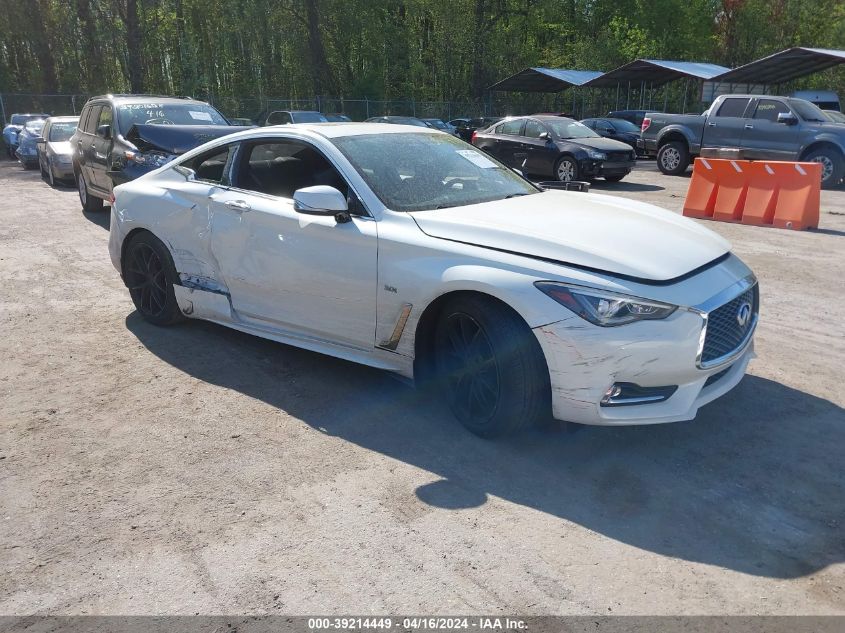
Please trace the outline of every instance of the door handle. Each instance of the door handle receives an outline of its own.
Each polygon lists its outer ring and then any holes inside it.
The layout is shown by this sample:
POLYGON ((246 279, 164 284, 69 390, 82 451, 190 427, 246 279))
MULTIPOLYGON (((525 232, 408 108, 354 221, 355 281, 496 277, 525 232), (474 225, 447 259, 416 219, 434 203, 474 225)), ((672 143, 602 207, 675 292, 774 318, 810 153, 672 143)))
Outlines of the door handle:
POLYGON ((717 124, 714 122, 709 122, 706 124, 710 127, 713 127, 717 124))
POLYGON ((751 124, 745 124, 744 128, 747 129, 753 129, 754 126, 751 124))
POLYGON ((239 212, 243 212, 251 210, 250 205, 246 202, 242 200, 234 200, 230 201, 227 201, 224 203, 227 208, 239 212))

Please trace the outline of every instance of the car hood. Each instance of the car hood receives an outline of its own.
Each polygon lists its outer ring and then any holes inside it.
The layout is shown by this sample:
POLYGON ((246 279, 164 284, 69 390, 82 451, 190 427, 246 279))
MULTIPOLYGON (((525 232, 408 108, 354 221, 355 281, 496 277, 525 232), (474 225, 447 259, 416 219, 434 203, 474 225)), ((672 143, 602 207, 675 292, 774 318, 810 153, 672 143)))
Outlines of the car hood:
POLYGON ((49 148, 55 155, 73 155, 73 150, 70 141, 52 141, 47 143, 49 148))
POLYGON ((252 128, 249 126, 199 125, 134 125, 126 135, 126 139, 135 145, 140 151, 157 150, 170 154, 182 154, 207 142, 226 135, 252 128))
POLYGON ((559 143, 573 144, 602 151, 630 151, 630 146, 622 142, 607 138, 601 137, 587 137, 589 138, 565 139, 561 139, 559 143))
POLYGON ((663 282, 682 276, 728 253, 730 244, 717 234, 679 215, 648 204, 611 196, 560 191, 547 192, 488 203, 411 213, 421 230, 429 236, 562 263, 646 281, 663 282))

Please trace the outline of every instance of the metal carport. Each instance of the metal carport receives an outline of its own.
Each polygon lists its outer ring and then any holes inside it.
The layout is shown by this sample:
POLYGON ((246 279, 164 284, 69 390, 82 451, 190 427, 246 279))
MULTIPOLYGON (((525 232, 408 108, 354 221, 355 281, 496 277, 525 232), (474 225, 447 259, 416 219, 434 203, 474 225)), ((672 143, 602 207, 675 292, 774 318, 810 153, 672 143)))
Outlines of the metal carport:
MULTIPOLYGON (((616 87, 616 109, 620 109, 619 100, 621 86, 626 85, 626 108, 631 108, 630 97, 632 85, 636 88, 639 84, 639 109, 650 108, 653 89, 677 80, 685 80, 682 111, 686 110, 689 81, 704 82, 731 70, 726 67, 711 63, 648 59, 637 59, 586 82, 583 87, 592 88, 607 88, 616 87)), ((664 90, 664 110, 668 101, 668 90, 664 90)))
POLYGON ((584 85, 585 83, 602 75, 601 71, 590 71, 536 67, 525 69, 490 86, 490 91, 538 92, 556 93, 568 88, 584 85))
POLYGON ((711 78, 714 82, 737 84, 779 85, 816 72, 822 71, 837 65, 845 63, 845 51, 841 50, 795 47, 771 55, 738 67, 711 78))

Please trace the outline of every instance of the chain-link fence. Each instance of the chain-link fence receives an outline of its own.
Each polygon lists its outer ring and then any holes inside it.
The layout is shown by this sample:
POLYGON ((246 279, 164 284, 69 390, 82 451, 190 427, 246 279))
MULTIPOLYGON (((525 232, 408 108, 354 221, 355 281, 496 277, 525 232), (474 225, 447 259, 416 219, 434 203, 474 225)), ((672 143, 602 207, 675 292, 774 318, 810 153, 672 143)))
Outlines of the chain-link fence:
MULTIPOLYGON (((237 122, 255 121, 263 113, 276 110, 314 110, 329 114, 343 114, 356 121, 361 121, 371 117, 389 115, 415 116, 422 118, 439 118, 447 121, 459 117, 488 116, 496 114, 496 109, 502 104, 489 101, 481 102, 461 102, 437 101, 352 99, 320 97, 294 99, 278 97, 211 97, 205 99, 228 117, 242 120, 237 122)), ((5 125, 12 113, 45 113, 58 116, 79 114, 90 95, 79 94, 65 95, 10 93, 0 93, 0 122, 5 125)), ((501 114, 510 114, 505 107, 501 114)))

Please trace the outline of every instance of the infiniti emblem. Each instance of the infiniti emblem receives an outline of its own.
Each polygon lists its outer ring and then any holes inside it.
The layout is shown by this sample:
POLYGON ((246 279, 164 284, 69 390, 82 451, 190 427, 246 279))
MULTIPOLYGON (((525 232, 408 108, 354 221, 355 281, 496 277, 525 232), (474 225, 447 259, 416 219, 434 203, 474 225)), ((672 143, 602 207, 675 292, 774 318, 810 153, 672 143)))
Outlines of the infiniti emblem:
POLYGON ((752 308, 751 304, 747 302, 743 302, 740 306, 737 312, 736 319, 740 327, 744 327, 748 322, 751 315, 752 308))

